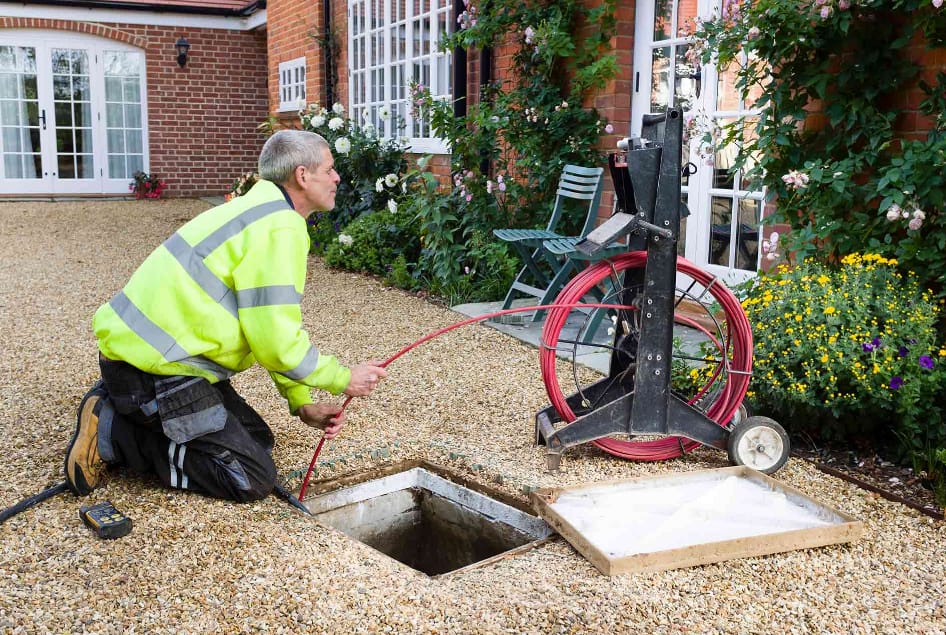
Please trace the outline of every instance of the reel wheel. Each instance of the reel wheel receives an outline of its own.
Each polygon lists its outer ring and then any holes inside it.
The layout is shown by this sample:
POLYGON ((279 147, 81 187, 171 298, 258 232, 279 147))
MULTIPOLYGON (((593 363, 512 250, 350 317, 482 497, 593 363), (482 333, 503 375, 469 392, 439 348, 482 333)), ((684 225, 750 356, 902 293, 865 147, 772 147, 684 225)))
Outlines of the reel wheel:
POLYGON ((751 416, 736 424, 731 431, 728 441, 728 455, 732 465, 742 465, 767 474, 773 474, 787 462, 790 452, 790 442, 787 434, 781 425, 771 418, 762 416, 751 416))
MULTIPOLYGON (((698 300, 707 295, 722 308, 725 319, 719 323, 707 310, 706 314, 715 325, 711 332, 683 313, 675 311, 674 322, 700 330, 715 349, 714 358, 703 360, 708 369, 707 378, 702 386, 681 397, 721 426, 726 426, 737 416, 749 384, 752 361, 752 340, 750 326, 738 299, 718 280, 689 261, 678 257, 677 270, 689 276, 703 291, 698 297, 687 290, 676 290, 679 296, 698 300)), ((560 337, 562 329, 576 310, 550 309, 543 332, 540 359, 543 377, 550 402, 564 422, 570 423, 578 417, 558 382, 556 372, 556 353, 571 344, 573 373, 579 401, 592 411, 597 404, 583 397, 583 389, 574 370, 579 346, 589 346, 581 332, 574 342, 562 341, 560 337)), ((646 251, 635 251, 594 263, 577 275, 563 290, 556 301, 565 304, 579 301, 586 295, 604 287, 611 288, 603 301, 607 303, 620 303, 625 290, 625 283, 642 273, 647 261, 646 251)), ((646 438, 632 437, 627 440, 613 437, 595 440, 594 444, 609 453, 622 458, 653 461, 677 457, 700 446, 699 442, 680 436, 646 438)), ((614 355, 625 355, 621 348, 621 338, 633 340, 640 335, 641 310, 636 308, 619 310, 614 325, 624 329, 617 334, 615 346, 602 346, 614 355)), ((633 391, 635 364, 629 363, 626 371, 613 377, 611 381, 633 391)), ((588 325, 598 324, 591 316, 583 316, 588 325)))

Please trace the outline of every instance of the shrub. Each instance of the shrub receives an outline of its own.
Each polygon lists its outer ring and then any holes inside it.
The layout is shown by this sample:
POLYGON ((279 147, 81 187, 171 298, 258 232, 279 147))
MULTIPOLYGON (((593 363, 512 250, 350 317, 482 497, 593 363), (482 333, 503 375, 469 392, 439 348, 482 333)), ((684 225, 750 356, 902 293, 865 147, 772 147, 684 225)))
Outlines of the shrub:
MULTIPOLYGON (((334 155, 336 170, 340 176, 335 209, 317 214, 309 223, 313 253, 320 254, 332 243, 335 236, 355 218, 368 213, 388 213, 389 200, 396 204, 406 188, 404 177, 407 169, 404 146, 400 140, 382 138, 372 122, 355 122, 348 117, 343 106, 337 103, 329 110, 314 103, 299 114, 302 128, 322 135, 329 143, 334 155)), ((391 115, 381 114, 385 118, 391 115)))
POLYGON ((420 253, 417 222, 413 216, 400 211, 395 207, 393 211, 371 213, 360 216, 350 223, 332 240, 324 248, 324 261, 328 266, 354 271, 358 271, 388 277, 396 262, 407 263, 416 263, 420 253))
POLYGON ((136 199, 157 199, 161 197, 166 187, 166 183, 156 176, 148 174, 142 171, 136 171, 133 175, 133 179, 129 186, 129 190, 133 192, 136 199))
POLYGON ((905 456, 932 443, 934 447, 946 447, 942 416, 946 379, 946 348, 938 345, 935 327, 939 311, 929 292, 920 289, 915 275, 898 273, 895 262, 875 254, 853 254, 842 259, 839 267, 832 268, 809 259, 793 268, 783 265, 755 280, 743 304, 753 329, 755 347, 754 370, 749 393, 752 402, 779 419, 793 432, 803 431, 827 441, 864 438, 882 446, 894 440, 892 432, 912 445, 900 448, 905 456))

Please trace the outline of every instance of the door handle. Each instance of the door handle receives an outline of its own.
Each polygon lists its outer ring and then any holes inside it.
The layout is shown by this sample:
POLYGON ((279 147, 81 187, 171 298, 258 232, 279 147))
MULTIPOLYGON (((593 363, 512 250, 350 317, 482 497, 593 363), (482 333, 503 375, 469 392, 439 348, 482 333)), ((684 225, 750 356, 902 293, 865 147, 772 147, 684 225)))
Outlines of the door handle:
POLYGON ((46 130, 46 120, 45 109, 42 109, 39 118, 42 124, 42 130, 46 130))

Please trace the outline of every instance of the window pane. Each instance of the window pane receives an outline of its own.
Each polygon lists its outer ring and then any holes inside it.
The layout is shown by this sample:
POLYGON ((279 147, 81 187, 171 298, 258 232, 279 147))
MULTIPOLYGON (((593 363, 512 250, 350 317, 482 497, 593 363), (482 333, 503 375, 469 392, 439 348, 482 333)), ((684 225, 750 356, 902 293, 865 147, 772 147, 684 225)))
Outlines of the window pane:
POLYGON ((130 153, 135 153, 140 154, 143 152, 142 143, 142 132, 139 130, 128 130, 125 134, 125 139, 127 151, 130 153))
POLYGON ((654 50, 652 54, 652 86, 650 112, 664 112, 669 105, 670 81, 670 61, 671 47, 661 47, 654 50))
POLYGON ((109 154, 114 154, 123 153, 125 150, 124 135, 122 129, 107 129, 107 150, 109 154))
POLYGON ((761 201, 742 199, 739 203, 739 222, 737 228, 736 266, 741 269, 756 272, 758 260, 759 238, 759 224, 761 216, 761 201))

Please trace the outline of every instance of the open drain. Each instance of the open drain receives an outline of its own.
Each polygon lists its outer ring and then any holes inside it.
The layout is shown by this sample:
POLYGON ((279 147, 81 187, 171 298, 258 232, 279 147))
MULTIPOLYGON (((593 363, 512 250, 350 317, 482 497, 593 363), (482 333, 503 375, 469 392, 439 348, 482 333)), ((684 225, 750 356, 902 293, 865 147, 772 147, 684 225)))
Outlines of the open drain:
POLYGON ((553 533, 545 521, 514 506, 497 500, 498 493, 485 494, 486 488, 477 485, 478 492, 438 475, 446 472, 429 464, 415 464, 411 467, 400 466, 400 471, 354 484, 352 478, 317 485, 317 490, 325 493, 309 497, 303 502, 320 522, 335 528, 414 569, 433 576, 484 564, 534 547, 553 533), (328 491, 333 486, 342 488, 328 491))

